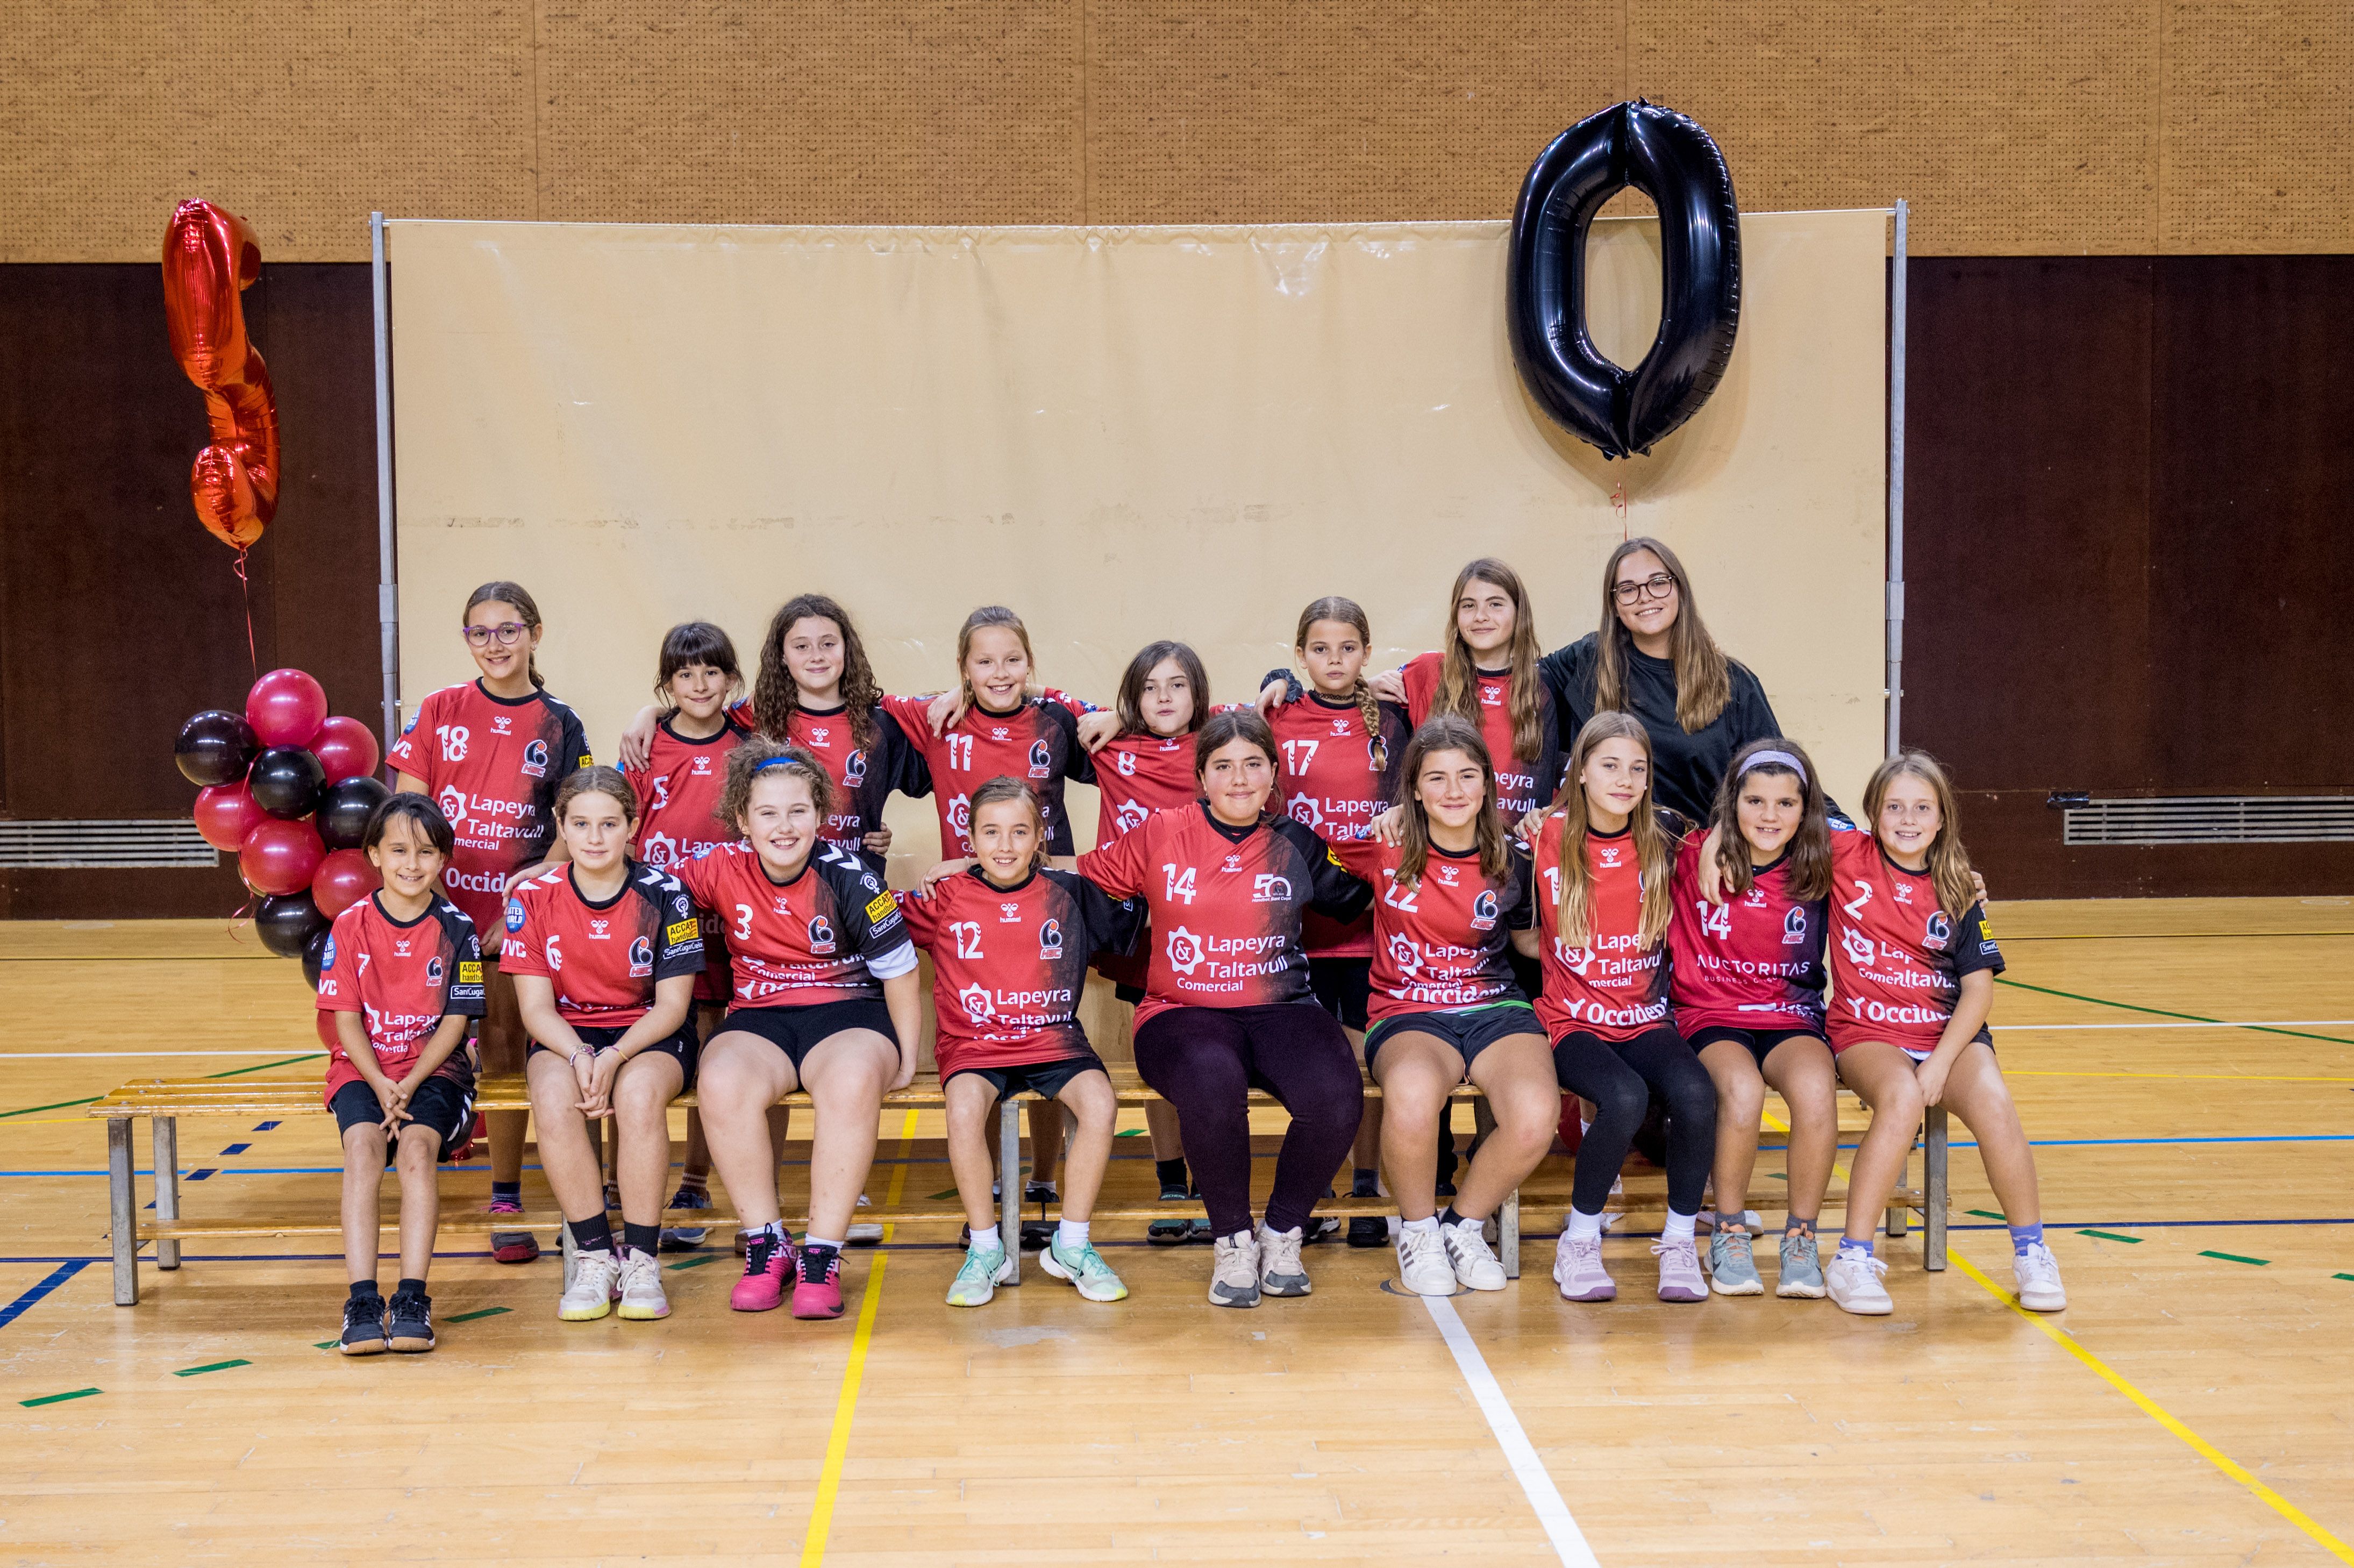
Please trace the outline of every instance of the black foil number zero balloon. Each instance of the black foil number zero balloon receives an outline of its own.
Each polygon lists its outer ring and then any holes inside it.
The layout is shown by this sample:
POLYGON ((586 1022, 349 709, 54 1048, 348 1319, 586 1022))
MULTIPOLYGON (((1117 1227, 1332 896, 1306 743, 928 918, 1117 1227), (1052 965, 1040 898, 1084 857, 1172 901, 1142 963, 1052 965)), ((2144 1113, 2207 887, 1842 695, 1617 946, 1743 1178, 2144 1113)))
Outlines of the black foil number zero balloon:
POLYGON ((1557 423, 1612 458, 1642 452, 1691 418, 1719 384, 1733 352, 1740 306, 1739 216, 1729 172, 1716 144, 1696 121, 1638 100, 1613 106, 1569 128, 1539 154, 1524 181, 1514 217, 1508 276, 1507 326, 1516 366, 1532 396, 1557 423), (1587 236, 1593 218, 1611 196, 1631 185, 1651 196, 1658 207, 1664 273, 1659 333, 1645 357, 1630 371, 1606 359, 1595 347, 1586 323, 1587 236))

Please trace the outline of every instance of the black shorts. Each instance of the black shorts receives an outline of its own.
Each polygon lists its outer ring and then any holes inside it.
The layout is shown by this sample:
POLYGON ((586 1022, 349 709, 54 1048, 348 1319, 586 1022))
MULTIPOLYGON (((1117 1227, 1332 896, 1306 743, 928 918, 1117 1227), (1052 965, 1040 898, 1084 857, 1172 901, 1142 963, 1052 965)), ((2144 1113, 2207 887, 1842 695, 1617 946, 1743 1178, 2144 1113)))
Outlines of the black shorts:
POLYGON ((966 1067, 953 1071, 944 1082, 970 1075, 981 1077, 991 1084, 1000 1098, 1026 1092, 1051 1100, 1057 1097, 1063 1088, 1083 1073, 1106 1071, 1103 1062, 1092 1053, 1046 1062, 992 1067, 966 1067))
POLYGON ((1145 997, 1145 991, 1142 987, 1125 983, 1115 983, 1115 998, 1132 1006, 1141 1003, 1145 997))
MULTIPOLYGON (((664 1054, 678 1061, 683 1075, 682 1092, 691 1088, 695 1083, 701 1043, 690 1007, 689 1017, 673 1035, 643 1047, 638 1054, 664 1054)), ((574 1025, 574 1033, 584 1044, 599 1052, 611 1047, 626 1033, 629 1026, 574 1025)), ((549 1048, 534 1041, 527 1054, 554 1054, 549 1048)))
POLYGON ((1532 1034, 1543 1040, 1544 1034, 1532 1008, 1524 1001, 1512 1001, 1472 1008, 1438 1010, 1393 1015, 1380 1022, 1368 1033, 1363 1052, 1367 1071, 1372 1072, 1377 1050, 1384 1041, 1403 1033, 1426 1033, 1445 1041, 1461 1055, 1467 1071, 1479 1054, 1495 1042, 1517 1034, 1532 1034))
POLYGON ((1311 989, 1318 1006, 1339 1020, 1344 1027, 1363 1032, 1368 1027, 1371 957, 1310 957, 1309 969, 1311 989))
POLYGON ((879 998, 856 998, 811 1005, 745 1008, 729 1011, 714 1034, 736 1030, 757 1035, 784 1052, 797 1075, 806 1056, 819 1044, 836 1033, 857 1029, 872 1030, 898 1045, 888 1009, 879 998))
MULTIPOLYGON (((462 1081, 436 1073, 418 1085, 408 1105, 411 1122, 433 1128, 441 1139, 437 1160, 447 1162, 469 1141, 474 1112, 474 1086, 471 1079, 462 1081)), ((362 1079, 339 1087, 328 1106, 337 1120, 339 1138, 355 1125, 382 1125, 386 1113, 373 1087, 362 1079)), ((387 1167, 397 1151, 397 1139, 387 1137, 387 1167)))
POLYGON ((1813 1039, 1829 1049, 1827 1041, 1819 1031, 1790 1028, 1747 1030, 1728 1026, 1712 1025, 1703 1027, 1687 1036, 1687 1042, 1697 1055, 1711 1044, 1720 1041, 1734 1041, 1745 1047, 1761 1068, 1771 1053, 1787 1040, 1794 1038, 1813 1039))

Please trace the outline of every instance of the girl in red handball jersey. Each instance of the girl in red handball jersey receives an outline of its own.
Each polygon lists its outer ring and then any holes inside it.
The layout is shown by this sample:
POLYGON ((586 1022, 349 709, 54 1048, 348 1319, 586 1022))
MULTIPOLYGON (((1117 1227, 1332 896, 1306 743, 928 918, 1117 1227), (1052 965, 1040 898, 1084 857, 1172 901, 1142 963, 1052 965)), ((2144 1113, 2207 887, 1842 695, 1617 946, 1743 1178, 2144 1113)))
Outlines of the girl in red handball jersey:
POLYGON ((1291 1297, 1310 1291, 1299 1254, 1311 1208, 1351 1145, 1363 1107, 1363 1082, 1345 1033, 1310 996, 1300 921, 1310 904, 1339 919, 1362 910, 1367 891, 1329 859, 1322 841, 1297 822, 1266 814, 1279 760, 1273 735, 1256 711, 1216 713, 1195 736, 1198 806, 1160 811, 1113 844, 1079 858, 1077 871, 1114 898, 1144 897, 1153 938, 1145 999, 1138 1010, 1134 1047, 1141 1077, 1178 1108, 1186 1157, 1215 1231, 1213 1304, 1254 1308, 1263 1293, 1291 1297), (1264 1087, 1291 1112, 1263 1224, 1254 1234, 1250 1213, 1251 1149, 1246 1092, 1264 1087))
MULTIPOLYGON (((666 634, 660 652, 655 690, 660 705, 647 728, 641 762, 625 769, 627 780, 640 806, 632 852, 644 863, 663 870, 736 836, 716 812, 727 754, 749 733, 729 710, 741 693, 742 678, 732 642, 721 628, 697 620, 675 626, 666 634)), ((694 988, 695 1015, 699 1039, 708 1039, 716 1026, 731 988, 723 934, 714 921, 701 932, 706 969, 694 988)), ((671 1200, 672 1208, 707 1209, 708 1148, 698 1110, 688 1110, 687 1146, 681 1185, 671 1200)), ((707 1233, 702 1228, 683 1227, 662 1232, 662 1251, 699 1246, 707 1233)))
POLYGON ((1872 1253, 1873 1234, 1927 1105, 1946 1104, 1975 1135, 1988 1180, 2010 1227, 2019 1303, 2032 1311, 2059 1311, 2067 1305, 2055 1258, 2043 1241, 2036 1165, 1985 1027, 2002 958, 1989 932, 1958 834, 1953 790, 1941 766, 1924 751, 1905 750, 1882 763, 1871 777, 1863 804, 1870 831, 1832 835, 1830 1043, 1842 1077, 1872 1108, 1873 1118, 1850 1168, 1846 1232, 1828 1273, 1831 1299, 1850 1313, 1886 1314, 1893 1305, 1880 1280, 1887 1269, 1872 1253))
POLYGON ((1516 936, 1526 952, 1541 944, 1543 986, 1537 1011, 1551 1037, 1560 1086, 1598 1107, 1577 1151, 1571 1210, 1557 1247, 1554 1276, 1565 1299, 1610 1300, 1617 1291, 1601 1256, 1603 1209, 1655 1091, 1664 1102, 1670 1124, 1667 1155, 1669 1213, 1654 1253, 1659 1259, 1659 1298, 1674 1302, 1702 1302, 1709 1294, 1696 1258, 1695 1228, 1715 1141, 1716 1095, 1711 1079, 1670 1019, 1666 959, 1674 853, 1684 824, 1654 808, 1649 789, 1649 742, 1638 720, 1611 712, 1591 719, 1575 738, 1562 800, 1540 822, 1535 857, 1538 933, 1516 936))
MULTIPOLYGON (((507 878, 521 868, 563 853, 553 826, 552 801, 566 777, 591 761, 581 724, 571 709, 548 695, 535 662, 543 622, 533 598, 516 583, 494 580, 473 590, 462 616, 462 632, 480 678, 429 694, 387 757, 398 789, 433 797, 455 832, 455 851, 443 874, 446 895, 484 932, 498 932, 507 878)), ((478 1034, 482 1068, 491 1075, 522 1073, 527 1044, 510 984, 493 965, 488 974, 487 1012, 478 1034)), ((487 1115, 492 1166, 491 1214, 521 1214, 520 1182, 526 1116, 520 1111, 487 1115)), ((537 1243, 528 1232, 493 1233, 493 1254, 500 1263, 527 1263, 538 1255, 537 1243)))
POLYGON ((655 1255, 670 1154, 667 1107, 694 1080, 699 1043, 691 1015, 695 988, 705 967, 697 917, 684 887, 660 868, 632 861, 627 850, 638 823, 635 794, 618 770, 599 766, 576 772, 558 792, 554 810, 569 859, 525 876, 509 893, 502 960, 532 1040, 526 1069, 542 1164, 577 1247, 576 1269, 560 1295, 558 1318, 570 1322, 603 1318, 617 1298, 624 1319, 657 1319, 670 1312, 655 1255), (598 1148, 589 1123, 610 1117, 620 1130, 617 1167, 625 1245, 616 1251, 603 1196, 598 1148))
POLYGON ((435 1342, 426 1281, 439 1222, 435 1162, 452 1158, 469 1141, 475 1080, 465 1038, 470 1021, 483 1014, 482 967, 474 925, 437 890, 455 843, 451 826, 429 799, 414 793, 395 795, 376 810, 363 833, 362 847, 382 877, 382 887, 337 915, 322 963, 317 1005, 334 1027, 323 1096, 338 1124, 345 1159, 342 1213, 350 1288, 339 1346, 345 1355, 430 1351, 435 1342), (380 1229, 378 1196, 389 1147, 401 1175, 400 1280, 388 1312, 376 1281, 380 1229))
POLYGON ((979 787, 972 799, 973 864, 901 901, 909 934, 933 955, 938 1031, 936 1054, 946 1103, 949 1158, 970 1225, 970 1251, 946 1297, 949 1305, 978 1308, 1013 1275, 1013 1238, 1001 1237, 991 1195, 991 1114, 1002 1096, 1027 1091, 1067 1107, 1076 1117, 1060 1222, 1040 1261, 1050 1275, 1071 1281, 1087 1301, 1124 1299, 1128 1289, 1090 1243, 1090 1216, 1110 1154, 1119 1107, 1109 1079, 1076 1017, 1092 951, 1123 952, 1136 938, 1140 909, 1113 902, 1084 877, 1045 867, 1043 819, 1026 782, 1000 777, 979 787))
POLYGON ((1371 1026, 1364 1047, 1368 1069, 1384 1088, 1383 1159, 1403 1219, 1396 1247, 1402 1285, 1410 1292, 1447 1297, 1458 1287, 1500 1291, 1508 1277, 1482 1234, 1487 1217, 1543 1158, 1553 1140, 1560 1094, 1547 1040, 1505 957, 1514 934, 1532 925, 1529 860, 1515 849, 1496 811, 1494 773, 1479 729, 1458 716, 1445 714, 1417 728, 1404 756, 1404 840, 1395 847, 1372 840, 1334 842, 1331 857, 1374 890, 1371 1026), (1481 1087, 1497 1120, 1445 1213, 1437 1211, 1433 1138, 1456 1087, 1468 1079, 1481 1087))
POLYGON ((1708 1260, 1712 1288, 1720 1295, 1762 1295, 1744 1220, 1766 1087, 1774 1087, 1789 1106, 1787 1216, 1780 1244, 1778 1297, 1819 1298, 1826 1292, 1814 1230, 1837 1154, 1836 1075, 1824 1031, 1823 990, 1831 836, 1815 768, 1797 743, 1777 737, 1753 742, 1736 753, 1720 786, 1711 833, 1688 837, 1677 856, 1670 938, 1670 995, 1677 1026, 1716 1085, 1717 1141, 1713 1170, 1714 1216, 1708 1260), (1701 873, 1712 864, 1718 877, 1706 884, 1701 873))
POLYGON ((746 1273, 730 1297, 737 1310, 768 1310, 779 1306, 795 1251, 779 1216, 775 1156, 765 1112, 785 1095, 805 1086, 814 1102, 809 1228, 791 1298, 795 1317, 830 1319, 841 1316, 840 1252, 874 1155, 882 1097, 914 1076, 923 1003, 917 958, 896 904, 872 866, 849 846, 824 842, 822 830, 833 802, 831 779, 809 754, 755 736, 731 752, 720 811, 745 837, 674 868, 689 895, 724 927, 735 987, 730 1010, 703 1054, 698 1094, 714 1160, 748 1234, 746 1273))

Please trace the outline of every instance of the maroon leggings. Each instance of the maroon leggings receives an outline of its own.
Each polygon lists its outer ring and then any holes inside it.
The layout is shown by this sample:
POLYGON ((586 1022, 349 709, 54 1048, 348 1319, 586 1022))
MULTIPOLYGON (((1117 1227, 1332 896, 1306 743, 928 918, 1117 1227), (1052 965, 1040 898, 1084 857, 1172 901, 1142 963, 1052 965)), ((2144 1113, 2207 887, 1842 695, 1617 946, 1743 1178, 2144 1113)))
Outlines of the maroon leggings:
POLYGON ((1267 1229, 1280 1233, 1303 1225, 1350 1151, 1362 1115, 1364 1087, 1354 1053, 1338 1021, 1310 1000, 1234 1008, 1181 1007, 1155 1015, 1134 1033, 1134 1054, 1140 1075, 1178 1111, 1185 1156, 1216 1236, 1250 1230, 1251 1150, 1246 1092, 1256 1086, 1272 1095, 1290 1114, 1265 1213, 1267 1229))

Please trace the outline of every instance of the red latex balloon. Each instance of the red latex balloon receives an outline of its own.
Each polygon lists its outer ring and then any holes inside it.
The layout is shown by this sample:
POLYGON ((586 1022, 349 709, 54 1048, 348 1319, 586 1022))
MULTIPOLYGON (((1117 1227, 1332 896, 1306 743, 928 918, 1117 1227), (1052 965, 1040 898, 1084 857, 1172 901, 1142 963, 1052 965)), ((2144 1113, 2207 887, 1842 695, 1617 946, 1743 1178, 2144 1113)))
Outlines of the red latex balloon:
POLYGON ((345 779, 375 775, 381 760, 380 747, 374 732, 359 720, 339 715, 326 718, 308 745, 324 769, 324 782, 331 785, 345 779))
POLYGON ((241 874, 249 887, 259 894, 274 896, 292 894, 308 888, 327 852, 310 821, 264 820, 250 832, 239 854, 241 874))
POLYGON ((241 552, 258 540, 274 515, 281 473, 279 427, 274 396, 262 358, 249 340, 240 291, 257 281, 260 260, 256 235, 244 220, 203 200, 181 202, 170 221, 161 251, 167 324, 174 356, 205 396, 213 440, 196 458, 189 484, 199 520, 216 537, 241 552))
POLYGON ((306 747, 318 733, 327 715, 327 702, 320 684, 306 673, 289 668, 272 671, 261 676, 249 692, 244 713, 262 747, 306 747))
POLYGON ((231 784, 206 788, 198 792, 192 813, 202 838, 216 849, 231 853, 239 853, 254 827, 265 819, 266 814, 253 799, 246 783, 242 780, 231 784))
POLYGON ((360 849, 347 849, 327 853, 309 884, 317 907, 329 920, 380 885, 380 874, 360 849))

